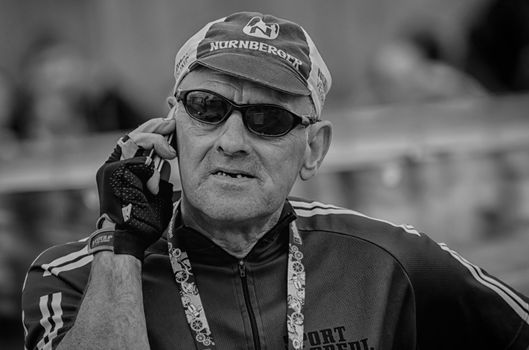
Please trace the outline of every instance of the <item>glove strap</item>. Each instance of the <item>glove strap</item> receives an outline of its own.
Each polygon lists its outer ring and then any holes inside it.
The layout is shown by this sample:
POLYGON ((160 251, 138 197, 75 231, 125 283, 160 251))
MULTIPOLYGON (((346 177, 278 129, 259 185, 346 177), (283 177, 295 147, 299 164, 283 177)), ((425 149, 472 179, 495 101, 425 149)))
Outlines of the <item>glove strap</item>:
POLYGON ((114 229, 108 227, 106 228, 98 229, 91 234, 88 239, 88 253, 93 254, 100 251, 114 251, 113 240, 114 242, 114 229))
POLYGON ((149 244, 144 241, 141 234, 131 234, 130 231, 117 229, 113 234, 114 254, 120 254, 131 255, 135 257, 141 261, 143 261, 144 257, 144 252, 146 248, 149 244))

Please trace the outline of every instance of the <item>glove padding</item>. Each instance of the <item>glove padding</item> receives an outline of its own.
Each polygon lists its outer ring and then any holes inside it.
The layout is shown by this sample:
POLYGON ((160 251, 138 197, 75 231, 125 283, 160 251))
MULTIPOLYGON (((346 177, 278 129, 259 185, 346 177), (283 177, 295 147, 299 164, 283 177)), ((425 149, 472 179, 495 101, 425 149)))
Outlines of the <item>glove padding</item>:
POLYGON ((144 250, 159 239, 163 231, 168 224, 172 214, 172 203, 173 185, 164 180, 160 180, 158 194, 154 195, 147 188, 146 183, 153 175, 155 171, 153 163, 149 157, 137 155, 143 150, 139 149, 135 157, 121 160, 121 149, 119 142, 112 155, 98 171, 96 176, 99 195, 101 216, 109 218, 115 225, 115 229, 113 244, 115 254, 129 254, 143 261, 144 250))

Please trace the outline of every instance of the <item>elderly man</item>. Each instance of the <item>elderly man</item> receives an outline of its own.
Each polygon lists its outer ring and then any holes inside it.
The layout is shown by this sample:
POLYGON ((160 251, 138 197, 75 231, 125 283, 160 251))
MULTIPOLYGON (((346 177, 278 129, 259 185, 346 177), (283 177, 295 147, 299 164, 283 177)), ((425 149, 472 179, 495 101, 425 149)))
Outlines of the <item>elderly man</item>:
POLYGON ((397 225, 336 206, 287 197, 298 176, 304 181, 314 176, 330 145, 331 125, 320 118, 325 97, 331 83, 331 76, 308 34, 298 24, 260 13, 237 13, 208 24, 182 47, 176 57, 174 95, 169 99, 171 110, 166 119, 152 119, 121 139, 108 161, 100 169, 97 176, 101 208, 98 228, 88 239, 52 248, 39 256, 29 271, 23 297, 26 349, 339 349, 362 350, 401 349, 526 349, 529 345, 528 300, 442 244, 437 244, 410 226, 397 225), (172 185, 166 181, 164 160, 178 157, 182 190, 173 195, 172 185), (170 142, 161 135, 172 135, 177 139, 170 142))

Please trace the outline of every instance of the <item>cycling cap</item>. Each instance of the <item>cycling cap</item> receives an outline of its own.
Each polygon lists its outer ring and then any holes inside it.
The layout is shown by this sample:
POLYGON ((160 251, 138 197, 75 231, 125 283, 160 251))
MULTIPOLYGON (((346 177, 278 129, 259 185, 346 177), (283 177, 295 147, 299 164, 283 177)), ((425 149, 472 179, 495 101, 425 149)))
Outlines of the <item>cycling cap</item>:
POLYGON ((252 81, 289 94, 310 96, 319 116, 331 84, 331 77, 328 69, 308 33, 299 25, 287 20, 254 12, 239 12, 209 23, 187 41, 176 54, 174 71, 175 81, 174 92, 186 74, 199 65, 230 75, 252 81))

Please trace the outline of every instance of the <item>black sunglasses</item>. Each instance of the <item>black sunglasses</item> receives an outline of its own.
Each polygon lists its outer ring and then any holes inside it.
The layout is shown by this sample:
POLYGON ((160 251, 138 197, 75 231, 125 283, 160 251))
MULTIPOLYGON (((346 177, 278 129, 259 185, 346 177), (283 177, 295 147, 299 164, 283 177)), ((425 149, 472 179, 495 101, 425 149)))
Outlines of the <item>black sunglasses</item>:
POLYGON ((299 116, 291 112, 280 106, 271 104, 251 104, 239 105, 229 100, 223 96, 208 90, 188 90, 186 91, 178 91, 175 96, 177 101, 181 101, 190 117, 203 123, 213 125, 218 125, 223 122, 236 110, 241 112, 244 125, 252 133, 260 136, 275 137, 279 137, 285 135, 295 127, 300 124, 306 127, 319 121, 316 116, 299 116))

